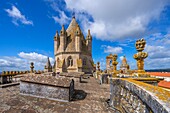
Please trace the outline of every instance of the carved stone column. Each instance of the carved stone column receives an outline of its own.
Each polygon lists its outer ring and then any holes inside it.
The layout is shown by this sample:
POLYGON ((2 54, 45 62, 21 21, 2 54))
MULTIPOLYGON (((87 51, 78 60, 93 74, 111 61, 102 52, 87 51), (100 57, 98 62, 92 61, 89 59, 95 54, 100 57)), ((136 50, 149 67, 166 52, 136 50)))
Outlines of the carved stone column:
POLYGON ((116 61, 117 59, 117 55, 115 54, 114 53, 112 61, 113 69, 113 73, 115 73, 116 75, 117 71, 117 66, 118 62, 116 61))
POLYGON ((137 73, 138 71, 138 76, 149 76, 149 75, 145 73, 144 66, 144 59, 148 57, 148 53, 146 52, 141 52, 143 51, 145 47, 146 42, 143 38, 138 40, 137 40, 135 44, 136 50, 139 52, 133 55, 135 56, 133 56, 136 61, 137 59, 137 66, 138 70, 137 73))

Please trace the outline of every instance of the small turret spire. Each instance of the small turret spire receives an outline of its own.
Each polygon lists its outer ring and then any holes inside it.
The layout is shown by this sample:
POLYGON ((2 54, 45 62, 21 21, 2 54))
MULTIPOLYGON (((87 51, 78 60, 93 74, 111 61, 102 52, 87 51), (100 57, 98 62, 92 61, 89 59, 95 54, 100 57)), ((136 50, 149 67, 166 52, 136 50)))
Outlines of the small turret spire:
POLYGON ((62 28, 60 32, 60 35, 64 35, 66 31, 65 30, 64 25, 62 25, 62 28))
POLYGON ((44 69, 45 72, 52 72, 52 68, 49 57, 47 57, 47 62, 44 69))
POLYGON ((50 68, 51 66, 50 60, 48 56, 47 58, 47 62, 45 66, 46 68, 50 68))
POLYGON ((91 37, 90 29, 88 29, 87 39, 92 40, 92 35, 91 37))
POLYGON ((90 33, 90 29, 88 29, 88 36, 92 35, 90 33))
POLYGON ((55 42, 59 37, 59 34, 57 30, 55 35, 54 38, 55 42))

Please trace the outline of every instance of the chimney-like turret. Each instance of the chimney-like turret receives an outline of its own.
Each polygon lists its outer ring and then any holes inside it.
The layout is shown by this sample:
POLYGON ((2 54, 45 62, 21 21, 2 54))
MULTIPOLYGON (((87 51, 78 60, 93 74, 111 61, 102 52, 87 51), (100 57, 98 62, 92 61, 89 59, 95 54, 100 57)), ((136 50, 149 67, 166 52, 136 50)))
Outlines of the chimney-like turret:
POLYGON ((91 56, 92 54, 92 37, 90 33, 90 30, 88 30, 88 33, 86 39, 86 43, 88 50, 88 51, 90 54, 91 56))
POLYGON ((76 51, 79 52, 81 51, 81 45, 82 47, 81 40, 81 31, 79 26, 78 24, 76 31, 76 39, 75 44, 76 42, 75 46, 76 44, 76 51))
POLYGON ((62 25, 62 28, 60 32, 60 52, 64 52, 64 51, 66 47, 66 31, 64 27, 64 25, 62 25))
POLYGON ((60 40, 59 35, 57 30, 56 33, 54 37, 54 54, 56 55, 60 44, 60 40))

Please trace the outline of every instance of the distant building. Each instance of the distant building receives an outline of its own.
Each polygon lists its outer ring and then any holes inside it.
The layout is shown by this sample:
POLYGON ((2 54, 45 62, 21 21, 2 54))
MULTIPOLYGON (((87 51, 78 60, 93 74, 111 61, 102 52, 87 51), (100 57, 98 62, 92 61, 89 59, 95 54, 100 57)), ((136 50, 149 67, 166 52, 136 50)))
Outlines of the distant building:
POLYGON ((47 62, 44 68, 44 72, 52 72, 52 65, 51 65, 49 57, 47 58, 47 62))
POLYGON ((125 74, 129 72, 128 71, 130 68, 128 64, 125 56, 124 56, 122 60, 122 63, 120 67, 120 72, 125 74))
POLYGON ((63 24, 60 34, 57 31, 54 39, 54 51, 56 64, 55 67, 55 71, 58 72, 79 72, 92 73, 94 69, 93 66, 94 66, 92 58, 92 37, 90 33, 90 30, 88 30, 88 35, 87 33, 86 40, 77 22, 76 21, 75 17, 73 17, 71 22, 66 31, 63 24))
POLYGON ((106 69, 107 73, 108 73, 112 72, 113 68, 112 63, 113 55, 111 54, 107 56, 106 57, 106 69))

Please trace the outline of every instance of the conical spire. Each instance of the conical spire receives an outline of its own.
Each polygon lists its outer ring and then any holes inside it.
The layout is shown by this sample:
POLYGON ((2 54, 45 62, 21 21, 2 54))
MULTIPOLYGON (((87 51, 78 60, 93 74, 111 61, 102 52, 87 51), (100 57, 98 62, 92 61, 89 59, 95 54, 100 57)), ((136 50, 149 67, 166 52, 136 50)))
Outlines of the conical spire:
POLYGON ((78 23, 77 23, 75 18, 72 18, 72 20, 69 25, 67 29, 68 36, 70 33, 71 35, 72 30, 76 30, 78 23))
POLYGON ((59 37, 58 31, 57 30, 54 38, 55 42, 59 37))
POLYGON ((53 67, 54 69, 56 66, 56 62, 55 60, 53 67))
POLYGON ((62 28, 60 32, 60 35, 64 35, 66 31, 65 30, 64 25, 62 25, 62 28))
POLYGON ((44 67, 48 68, 51 68, 51 65, 49 57, 48 56, 46 66, 44 67))

